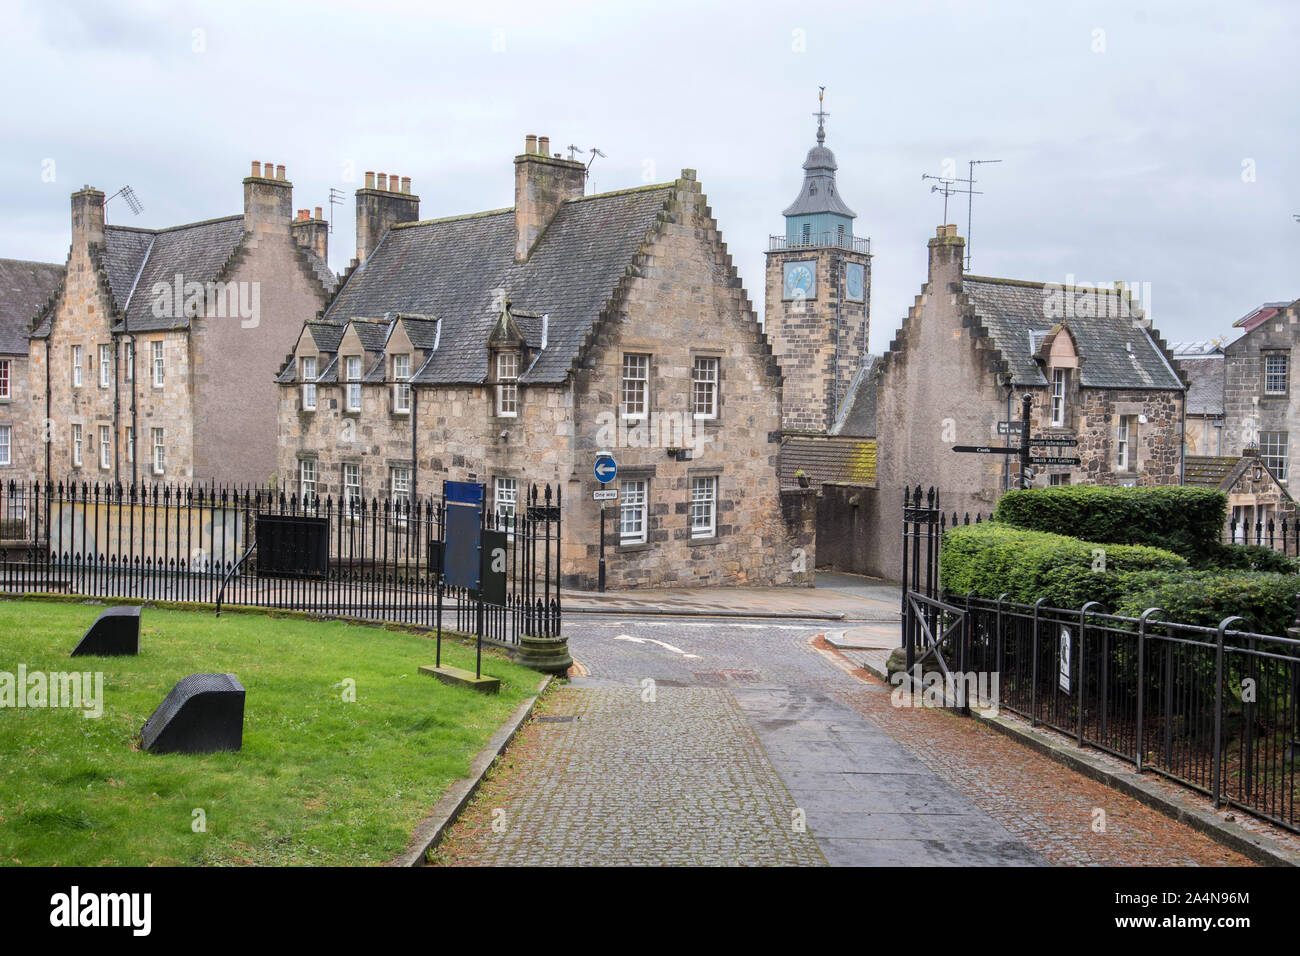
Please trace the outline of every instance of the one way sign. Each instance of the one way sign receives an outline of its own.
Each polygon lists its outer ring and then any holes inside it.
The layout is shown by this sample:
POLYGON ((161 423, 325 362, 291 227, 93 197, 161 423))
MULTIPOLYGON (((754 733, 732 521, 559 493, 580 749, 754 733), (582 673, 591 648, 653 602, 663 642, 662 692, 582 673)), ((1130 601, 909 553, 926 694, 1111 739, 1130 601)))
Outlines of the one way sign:
POLYGON ((595 477, 603 484, 611 481, 617 476, 617 466, 613 457, 607 454, 597 457, 594 468, 595 477))

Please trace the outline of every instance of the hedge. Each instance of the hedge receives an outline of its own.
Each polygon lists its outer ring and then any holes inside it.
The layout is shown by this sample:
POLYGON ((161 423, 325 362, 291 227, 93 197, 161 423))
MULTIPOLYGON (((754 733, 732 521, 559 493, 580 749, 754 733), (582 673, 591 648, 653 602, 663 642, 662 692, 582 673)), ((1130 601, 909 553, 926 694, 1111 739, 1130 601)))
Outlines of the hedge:
POLYGON ((1222 544, 1194 563, 1197 568, 1207 570, 1241 570, 1271 572, 1286 574, 1296 574, 1299 569, 1296 560, 1268 547, 1253 545, 1222 544))
POLYGON ((1031 604, 1044 597, 1050 607, 1076 609, 1093 599, 1111 608, 1123 593, 1123 583, 1126 572, 1177 571, 1187 569, 1187 561, 1180 556, 1151 546, 1103 545, 1062 535, 1019 529, 997 522, 951 528, 944 536, 941 552, 941 584, 953 593, 995 599, 1005 592, 1013 602, 1031 604), (1104 571, 1095 570, 1098 549, 1104 552, 1104 571))
POLYGON ((1130 488, 1111 486, 1080 485, 1011 491, 1001 496, 994 513, 994 519, 1023 529, 1068 535, 1103 544, 1144 545, 1166 549, 1196 561, 1205 561, 1218 547, 1225 523, 1227 500, 1222 491, 1174 486, 1130 488))
POLYGON ((1246 571, 1184 571, 1180 572, 1139 572, 1126 575, 1125 592, 1117 605, 1108 609, 1117 614, 1136 617, 1148 608, 1157 607, 1163 611, 1161 619, 1189 624, 1217 627, 1225 617, 1235 615, 1244 618, 1247 623, 1235 625, 1234 629, 1285 637, 1288 628, 1295 625, 1300 580, 1293 575, 1246 571))

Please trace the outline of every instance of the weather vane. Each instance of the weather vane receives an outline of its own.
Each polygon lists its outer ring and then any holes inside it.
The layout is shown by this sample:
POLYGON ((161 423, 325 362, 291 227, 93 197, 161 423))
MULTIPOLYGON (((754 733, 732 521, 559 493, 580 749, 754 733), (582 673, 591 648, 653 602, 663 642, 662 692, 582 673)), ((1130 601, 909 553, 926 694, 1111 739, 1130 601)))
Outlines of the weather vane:
POLYGON ((823 143, 825 138, 824 124, 824 120, 829 114, 824 111, 824 96, 825 86, 819 86, 819 94, 818 98, 819 104, 819 108, 817 112, 813 114, 818 120, 818 128, 817 139, 819 144, 823 143))

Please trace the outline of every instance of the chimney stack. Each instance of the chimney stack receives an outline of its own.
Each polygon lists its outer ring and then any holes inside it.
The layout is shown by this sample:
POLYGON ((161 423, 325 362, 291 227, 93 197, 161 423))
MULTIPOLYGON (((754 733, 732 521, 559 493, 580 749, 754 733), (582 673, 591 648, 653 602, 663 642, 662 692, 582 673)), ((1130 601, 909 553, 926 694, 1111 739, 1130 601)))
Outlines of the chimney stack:
POLYGON ((252 164, 252 175, 244 180, 244 227, 247 232, 283 231, 293 220, 292 197, 292 185, 285 176, 285 167, 269 162, 262 163, 262 176, 257 176, 258 164, 255 160, 252 164))
POLYGON ((328 223, 324 221, 321 215, 321 207, 316 207, 314 218, 308 209, 299 210, 297 219, 291 225, 292 235, 298 244, 314 253, 323 262, 328 264, 328 223))
POLYGON ((526 262, 537 239, 567 200, 583 197, 585 188, 586 168, 584 163, 545 155, 543 150, 549 149, 549 137, 526 136, 525 153, 515 157, 515 262, 526 262))
POLYGON ((105 217, 104 211, 105 193, 87 185, 71 196, 71 231, 73 256, 87 255, 90 246, 103 246, 105 217))
MULTIPOLYGON (((964 239, 957 234, 957 225, 949 224, 938 226, 935 238, 929 239, 929 280, 933 285, 938 280, 960 283, 963 275, 964 239)), ((947 289, 946 285, 935 288, 947 289)))
POLYGON ((356 258, 359 263, 364 263, 388 229, 397 224, 417 221, 419 217, 419 197, 410 192, 410 177, 402 179, 395 174, 378 173, 376 182, 376 175, 367 171, 365 188, 356 191, 356 258))

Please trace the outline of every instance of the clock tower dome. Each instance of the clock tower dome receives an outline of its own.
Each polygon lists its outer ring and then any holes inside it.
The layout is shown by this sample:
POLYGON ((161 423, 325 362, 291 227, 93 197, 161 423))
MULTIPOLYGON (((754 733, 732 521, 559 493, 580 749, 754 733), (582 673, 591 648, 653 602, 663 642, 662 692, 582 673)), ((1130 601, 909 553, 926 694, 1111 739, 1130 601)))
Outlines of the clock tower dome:
POLYGON ((838 193, 835 156, 825 145, 825 111, 821 108, 824 88, 820 91, 816 141, 803 164, 804 182, 796 199, 784 212, 785 234, 770 236, 767 254, 765 293, 765 329, 783 373, 783 430, 787 432, 828 432, 854 378, 867 356, 870 294, 870 239, 854 237, 853 225, 856 215, 838 193))

